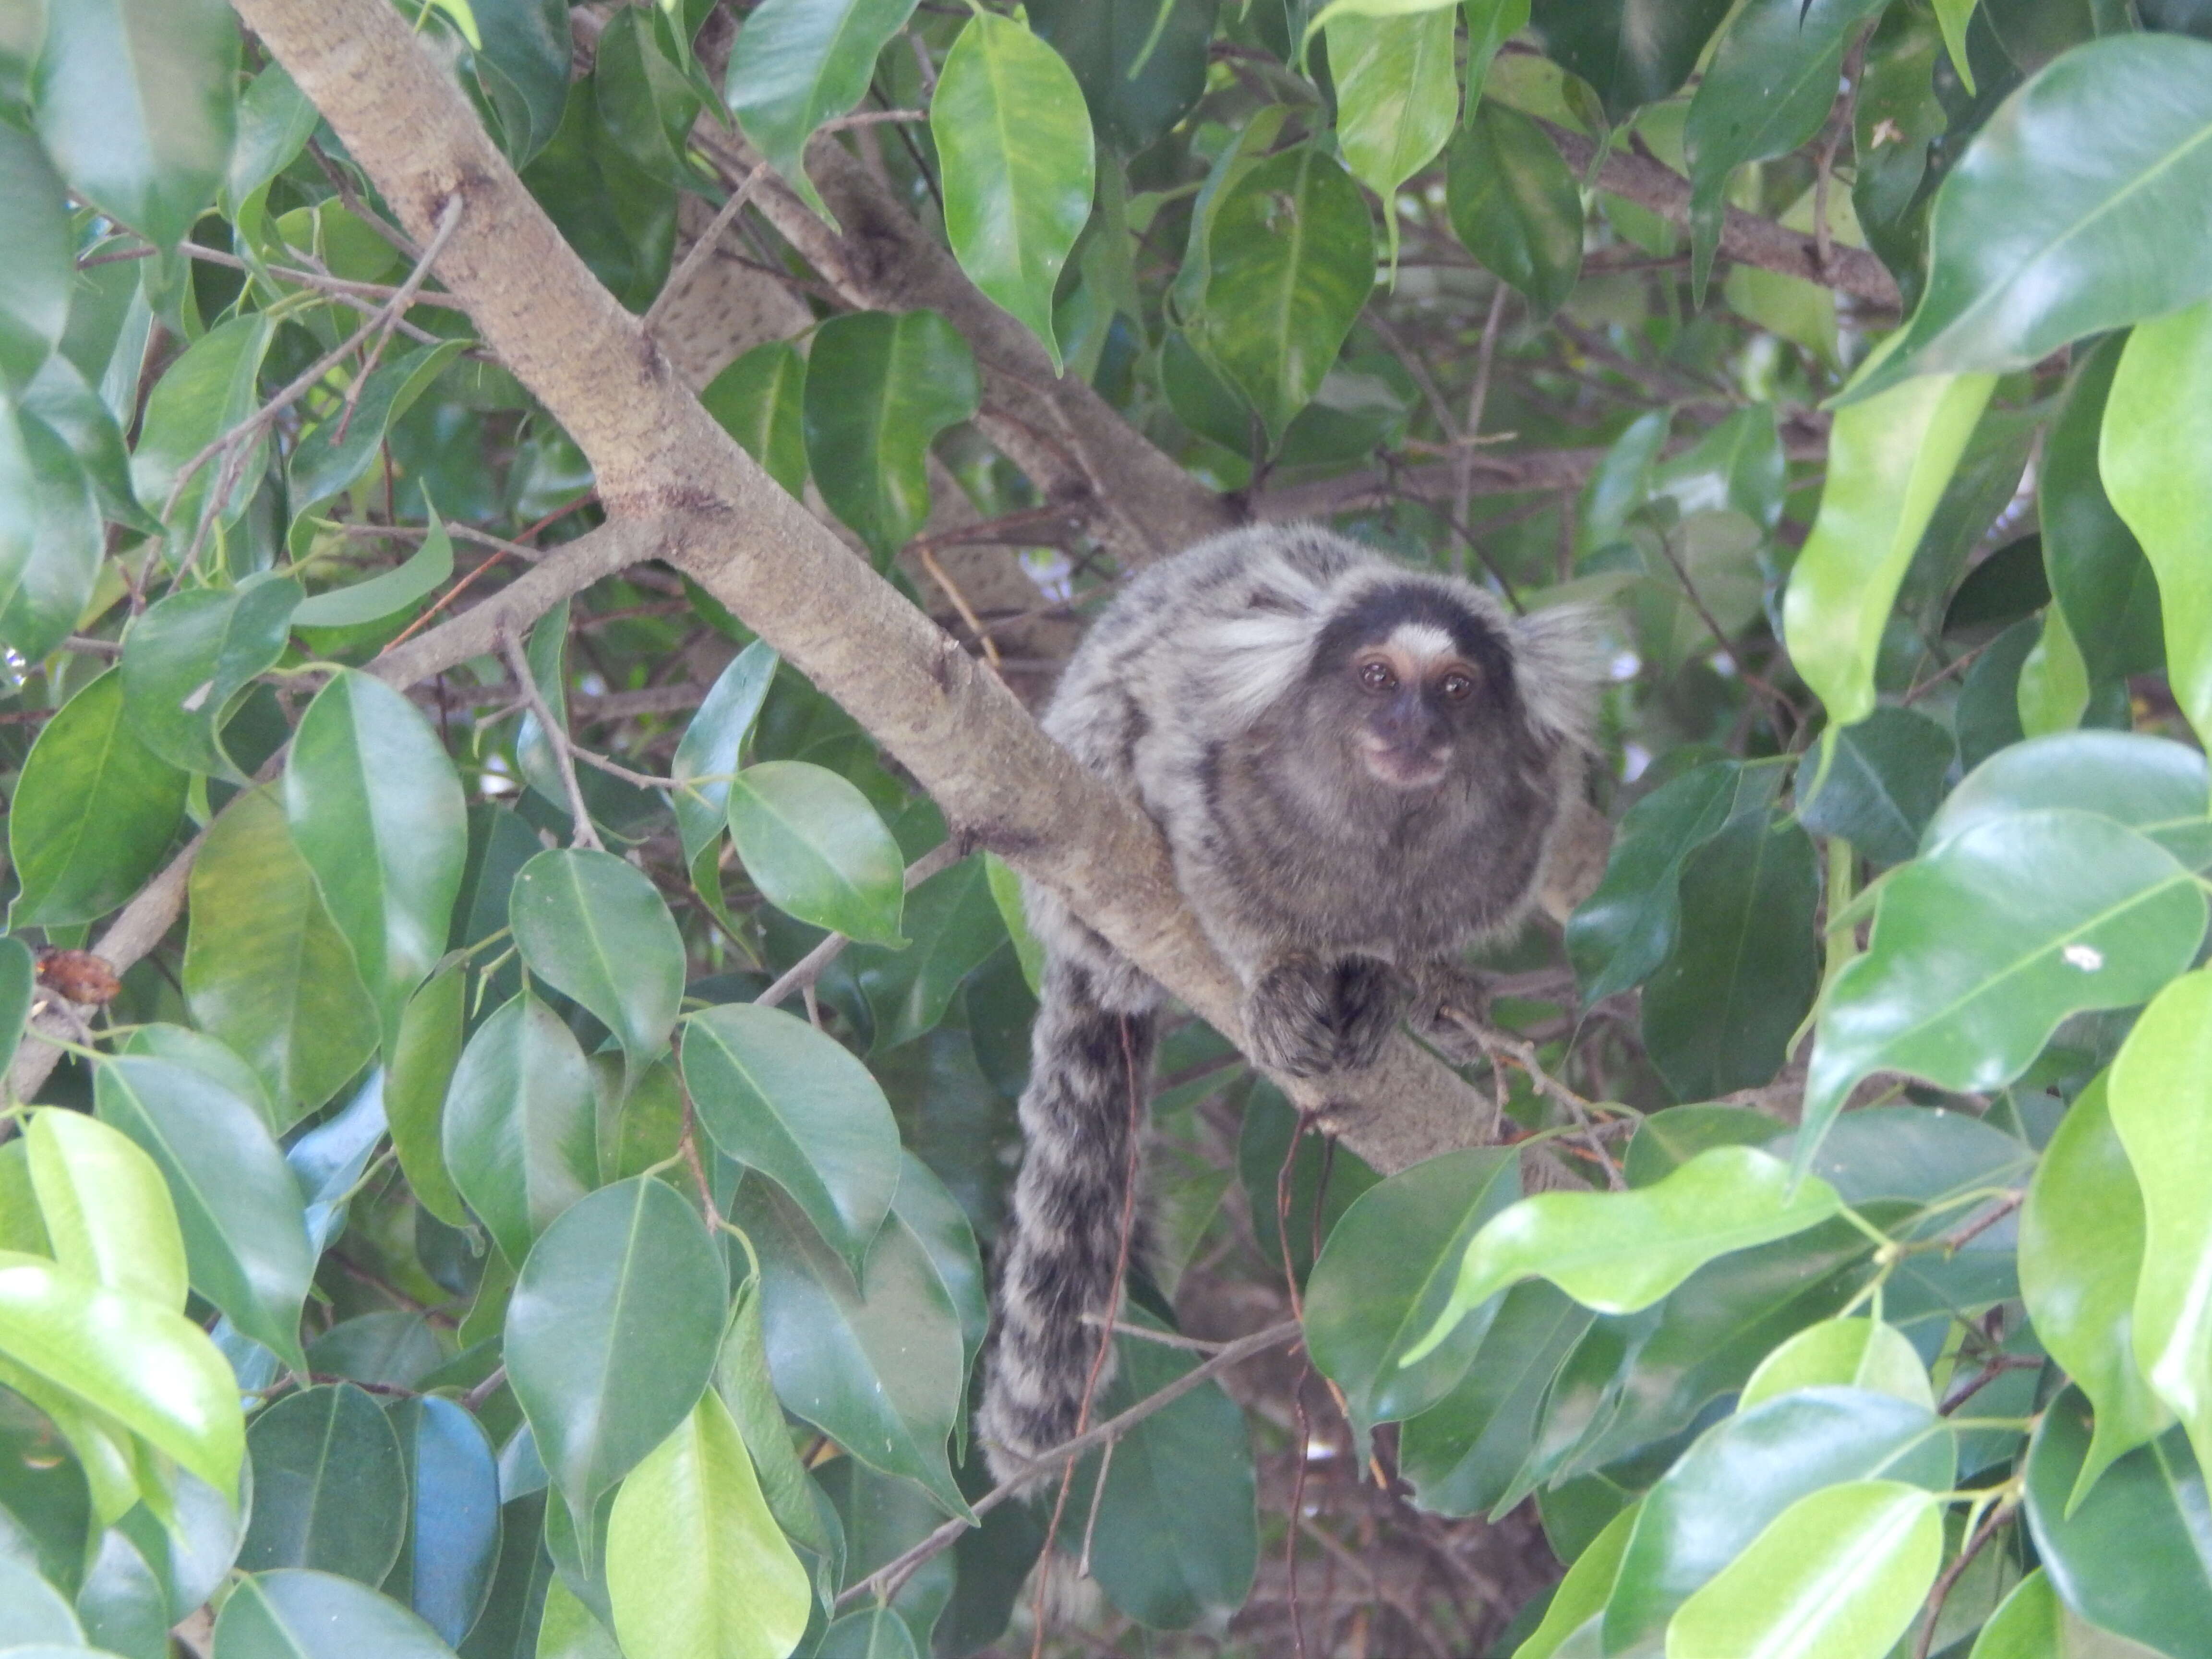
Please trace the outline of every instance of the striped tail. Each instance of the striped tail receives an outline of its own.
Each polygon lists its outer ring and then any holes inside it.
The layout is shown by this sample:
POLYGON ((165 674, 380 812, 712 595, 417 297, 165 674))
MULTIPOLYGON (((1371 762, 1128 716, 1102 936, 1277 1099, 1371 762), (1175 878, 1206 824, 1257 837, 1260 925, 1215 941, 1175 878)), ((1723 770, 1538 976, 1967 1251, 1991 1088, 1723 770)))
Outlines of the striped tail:
MULTIPOLYGON (((1141 1127, 1158 1020, 1151 1001, 1133 1012, 1114 1011, 1101 1000, 1097 978, 1085 967, 1055 956, 1048 962, 1042 1004, 1033 1030, 1031 1075, 1018 1105, 1026 1151, 998 1244, 994 1332, 976 1425, 994 1477, 1002 1482, 1018 1474, 1027 1461, 1076 1434, 1085 1392, 1108 1332, 1097 1322, 1112 1308, 1129 1193, 1133 1132, 1141 1127)), ((1137 1260, 1145 1230, 1140 1212, 1133 1220, 1132 1260, 1137 1260)), ((1110 1344, 1097 1385, 1102 1393, 1112 1365, 1110 1344)))

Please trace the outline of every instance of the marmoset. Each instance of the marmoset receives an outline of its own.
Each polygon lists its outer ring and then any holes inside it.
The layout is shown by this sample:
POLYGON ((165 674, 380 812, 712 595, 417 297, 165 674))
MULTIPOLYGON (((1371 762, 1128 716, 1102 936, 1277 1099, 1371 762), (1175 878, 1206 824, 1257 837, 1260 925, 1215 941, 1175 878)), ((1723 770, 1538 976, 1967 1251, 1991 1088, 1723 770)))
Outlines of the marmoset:
MULTIPOLYGON (((1182 894, 1242 986, 1248 1051, 1263 1067, 1298 1079, 1371 1065, 1402 1017, 1465 986, 1461 952, 1515 926, 1532 900, 1562 804, 1580 785, 1595 680, 1586 614, 1563 608, 1516 618, 1472 583, 1411 570, 1318 526, 1250 527, 1212 538, 1142 572, 1101 615, 1066 669, 1042 724, 1083 765, 1133 795, 1164 833, 1182 894)), ((1000 1480, 1073 1433, 1108 1333, 1137 1118, 1150 1076, 1161 990, 1041 885, 1029 885, 1025 905, 1046 958, 1030 1079, 1018 1106, 1026 1150, 996 1252, 994 1333, 977 1425, 1000 1480)))

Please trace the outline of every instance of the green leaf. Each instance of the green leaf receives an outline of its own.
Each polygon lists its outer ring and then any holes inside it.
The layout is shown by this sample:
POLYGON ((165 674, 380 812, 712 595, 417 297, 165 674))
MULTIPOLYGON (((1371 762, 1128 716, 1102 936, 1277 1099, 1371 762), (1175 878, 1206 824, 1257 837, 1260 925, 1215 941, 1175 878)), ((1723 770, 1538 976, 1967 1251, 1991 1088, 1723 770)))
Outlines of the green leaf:
POLYGON ((592 88, 600 125, 612 143, 639 170, 679 188, 697 181, 685 158, 690 130, 703 104, 700 93, 656 41, 651 12, 627 7, 613 15, 601 35, 594 64, 592 88))
POLYGON ((726 365, 699 394, 701 404, 789 495, 800 496, 808 475, 803 410, 807 360, 791 341, 775 340, 750 349, 726 365))
POLYGON ((320 897, 312 868, 297 848, 272 787, 240 793, 209 830, 189 875, 191 922, 182 972, 185 995, 198 1025, 245 1058, 260 1077, 285 1127, 325 1103, 374 1051, 379 1038, 376 1007, 357 970, 352 951, 320 897))
POLYGON ((731 1320, 718 1355, 713 1387, 735 1422, 750 1455, 764 1499, 778 1524, 793 1540, 818 1556, 828 1557, 835 1551, 817 1501, 819 1493, 793 1447, 789 1426, 775 1394, 768 1364, 757 1281, 748 1278, 736 1291, 731 1320))
POLYGON ((568 96, 572 46, 565 6, 558 0, 465 0, 482 37, 472 58, 477 80, 496 114, 502 149, 515 167, 521 168, 552 140, 562 121, 568 96))
POLYGON ((775 1008, 741 1004, 708 1009, 688 1021, 682 1045, 683 1073, 704 1127, 722 1154, 769 1176, 781 1188, 857 1276, 887 1215, 899 1180, 901 1151, 897 1127, 877 1080, 846 1048, 800 1018, 775 1008))
POLYGON ((767 644, 757 641, 743 650, 717 678, 690 722, 674 755, 670 773, 679 787, 671 795, 686 864, 691 864, 719 837, 726 825, 730 781, 739 769, 743 748, 760 714, 780 659, 767 644))
POLYGON ((30 949, 21 940, 9 935, 0 935, 0 1068, 11 1063, 26 1029, 37 985, 35 963, 30 949))
POLYGON ((1772 781, 1730 761, 1700 765, 1660 787, 1628 810, 1617 827, 1602 881, 1568 921, 1565 942, 1587 1004, 1593 1004, 1647 979, 1672 952, 1680 927, 1680 874, 1685 860, 1745 810, 1763 808, 1772 781))
POLYGON ((27 407, 16 408, 0 389, 0 642, 27 659, 44 656, 63 642, 92 600, 101 567, 103 536, 92 481, 67 439, 27 407))
MULTIPOLYGON (((375 459, 392 427, 466 347, 464 340, 447 340, 404 351, 372 370, 356 391, 349 387, 344 397, 331 396, 326 414, 303 431, 288 464, 289 508, 296 522, 353 483, 375 459)), ((338 625, 325 617, 312 614, 302 618, 303 625, 338 625)), ((328 603, 332 596, 319 595, 325 612, 336 609, 343 618, 346 607, 328 603)), ((372 615, 387 614, 396 605, 372 615)))
POLYGON ((544 1466, 580 1522, 598 1497, 629 1473, 688 1417, 710 1380, 725 1322, 726 1291, 719 1252, 696 1212, 664 1182, 640 1176, 602 1189, 577 1203, 553 1223, 522 1267, 507 1311, 504 1349, 512 1388, 527 1416, 544 1466))
MULTIPOLYGON (((243 422, 256 407, 258 374, 276 329, 266 313, 238 315, 210 329, 172 362, 149 395, 131 459, 131 484, 139 499, 189 543, 220 472, 220 462, 210 461, 179 484, 183 469, 210 443, 243 422)), ((263 470, 258 461, 265 436, 252 446, 231 497, 214 507, 227 518, 242 510, 263 470)))
POLYGON ((1807 1327, 1773 1351, 1745 1384, 1736 1404, 1744 1412, 1768 1400, 1808 1387, 1842 1386, 1887 1395, 1932 1411, 1936 1404, 1928 1372, 1910 1341, 1896 1328, 1875 1319, 1844 1317, 1807 1327))
MULTIPOLYGON (((2169 683, 2181 709, 2200 733, 2212 729, 2212 574, 2208 574, 2203 514, 2212 501, 2212 467, 2200 447, 2212 430, 2203 408, 2212 383, 2212 305, 2203 303, 2134 329, 2114 374, 2103 421, 2099 466, 2112 506, 2137 538, 2157 578, 2169 683)), ((2212 69, 2212 45, 2177 42, 2203 56, 2212 69)))
POLYGON ((905 1622, 886 1606, 850 1613, 836 1620, 823 1634, 820 1645, 814 1650, 814 1659, 920 1659, 920 1652, 905 1622))
POLYGON ((1857 1389, 1817 1388, 1794 1393, 1729 1416, 1704 1433, 1653 1487, 1642 1505, 1604 1617, 1606 1647, 1617 1653, 1656 1637, 1694 1594, 1719 1578, 1769 1527, 1804 1498, 1840 1484, 1870 1480, 1909 1483, 1923 1496, 1946 1490, 1954 1478, 1953 1434, 1948 1425, 1923 1407, 1857 1389))
POLYGON ((22 884, 9 914, 13 927, 94 920, 124 902, 155 869, 181 821, 188 778, 141 743, 127 720, 120 676, 112 672, 102 675, 71 698, 40 732, 15 791, 9 823, 9 851, 22 884))
POLYGON ((1943 799, 1945 779, 1956 751, 1952 736, 1933 720, 1905 708, 1881 706, 1855 725, 1829 727, 1823 738, 1830 750, 1809 768, 1818 787, 1799 802, 1798 820, 1816 834, 1840 837, 1878 864, 1899 864, 1914 856, 1924 829, 1943 799))
POLYGON ((383 1585, 387 1594, 401 1598, 448 1643, 459 1644, 475 1623, 490 1595, 501 1541, 499 1476, 495 1452, 483 1426, 459 1402, 428 1395, 395 1401, 387 1414, 396 1433, 406 1478, 406 1528, 397 1559, 383 1585))
POLYGON ((76 193, 164 249, 173 247, 213 197, 228 168, 233 137, 239 36, 228 8, 215 0, 74 0, 49 9, 47 35, 33 70, 33 105, 40 137, 76 193))
POLYGON ((1058 373, 1063 363, 1051 316, 1054 292, 1067 256, 1089 218, 1095 185, 1094 143, 1088 113, 1073 73, 1055 52, 1020 22, 978 9, 968 21, 944 62, 930 106, 931 131, 939 160, 946 237, 963 270, 982 292, 1029 328, 1044 344, 1058 373))
POLYGON ((416 1203, 449 1227, 465 1226, 466 1217, 445 1162, 442 1139, 443 1106, 463 1049, 467 990, 466 969, 457 963, 434 974, 410 998, 401 1017, 385 1084, 385 1105, 396 1155, 416 1203))
POLYGON ((896 841, 858 787, 825 768, 799 761, 770 761, 744 769, 728 788, 729 823, 738 855, 763 898, 795 918, 864 942, 899 945, 904 887, 903 861, 896 841))
POLYGON ((563 1579, 555 1576, 544 1587, 541 1620, 534 1646, 528 1645, 526 1632, 524 1639, 533 1659, 622 1659, 621 1650, 593 1610, 583 1602, 563 1579))
POLYGON ((510 915, 516 945, 527 968, 584 1006, 613 1033, 623 1048, 627 1079, 634 1080, 666 1045, 680 1006, 686 969, 683 944, 667 906, 649 877, 612 854, 589 849, 551 849, 534 856, 517 875, 510 899, 510 915))
POLYGON ((455 1189, 478 1217, 509 1263, 519 1267, 531 1253, 532 1240, 594 1187, 598 1174, 593 1097, 584 1055, 565 1024, 543 1002, 527 990, 495 1012, 469 1038, 447 1093, 442 1132, 444 1158, 455 1189))
MULTIPOLYGON (((865 542, 881 563, 921 531, 929 513, 928 447, 940 431, 973 416, 980 404, 980 380, 971 349, 958 331, 933 310, 893 313, 871 311, 836 316, 817 326, 808 363, 804 395, 805 443, 811 471, 832 511, 865 542)), ((759 27, 757 12, 746 32, 759 27)))
POLYGON ((258 1074, 234 1051, 220 1041, 186 1027, 158 1022, 144 1025, 131 1034, 122 1052, 173 1062, 201 1073, 247 1102, 273 1134, 280 1135, 291 1126, 290 1118, 279 1118, 258 1074))
POLYGON ((70 308, 74 272, 74 247, 64 184, 52 169, 37 140, 11 126, 0 126, 0 221, 10 226, 10 235, 0 255, 0 382, 18 389, 31 380, 63 337, 70 308))
POLYGON ((1530 24, 1536 43, 1548 58, 1588 82, 1599 94, 1607 118, 1617 122, 1636 107, 1668 97, 1685 82, 1711 35, 1729 12, 1728 0, 1688 0, 1653 11, 1631 0, 1531 0, 1530 24))
POLYGON ((768 0, 748 16, 730 56, 724 88, 726 100, 747 138, 789 185, 818 211, 829 216, 801 163, 807 141, 822 123, 848 112, 863 98, 881 49, 902 28, 914 9, 913 0, 768 0))
MULTIPOLYGON (((50 434, 76 457, 91 484, 101 513, 112 521, 151 534, 159 526, 132 493, 130 454, 114 414, 68 356, 51 356, 21 394, 21 412, 46 428, 42 434, 27 422, 21 430, 40 457, 48 454, 43 439, 50 434)), ((72 548, 58 538, 40 586, 55 593, 52 606, 57 613, 65 607, 63 596, 76 594, 80 614, 97 573, 101 550, 96 545, 72 548)), ((41 459, 46 489, 57 492, 47 515, 65 524, 69 513, 58 488, 66 482, 66 470, 41 459)), ((131 364, 135 393, 136 363, 125 351, 119 359, 131 364)))
MULTIPOLYGON (((287 1568, 242 1579, 225 1601, 215 1628, 212 1659, 453 1659, 453 1650, 410 1611, 351 1579, 315 1571, 287 1568)), ((489 0, 473 0, 480 9, 489 0)))
POLYGON ((240 1565, 250 1572, 283 1567, 305 1567, 337 1573, 372 1587, 382 1582, 397 1559, 405 1526, 409 1483, 398 1436, 371 1396, 351 1383, 313 1386, 278 1400, 257 1416, 246 1433, 255 1474, 252 1516, 240 1554, 240 1565))
POLYGON ((1572 290, 1582 270, 1584 212, 1578 183, 1547 137, 1528 118, 1492 99, 1484 99, 1451 143, 1446 158, 1447 210, 1454 235, 1478 261, 1525 296, 1534 321, 1550 317, 1572 290))
POLYGON ((2187 862, 2196 863, 2207 802, 2207 769, 2203 755, 2182 743, 2142 734, 2086 731, 2051 735, 2006 747, 1980 764, 1950 793, 1923 833, 1923 851, 1929 852, 1989 820, 2037 809, 2078 808, 2136 830, 2187 862))
POLYGON ((902 925, 913 943, 896 951, 878 946, 857 946, 845 959, 868 1001, 876 1022, 871 1052, 881 1054, 937 1029, 967 978, 1006 943, 1006 936, 989 887, 989 877, 981 857, 970 856, 922 882, 908 898, 902 925))
POLYGON ((705 1392, 685 1420, 625 1479, 611 1514, 607 1547, 607 1577, 617 1635, 629 1651, 641 1655, 684 1655, 702 1659, 785 1659, 807 1628, 813 1600, 807 1574, 772 1516, 737 1426, 718 1394, 705 1392))
POLYGON ((2148 1659, 2151 1650, 2093 1626, 2062 1603, 2046 1572, 2039 1566, 2017 1583, 1988 1620, 1972 1650, 1969 1659, 2148 1659))
POLYGON ((2132 1344, 2142 1376, 2185 1426, 2202 1462, 2212 1445, 2212 1286, 2204 1283, 2203 1262, 2212 1258, 2212 1207, 2205 1203, 2205 1181, 2212 1163, 2212 970, 2200 969, 2175 980, 2155 995, 2136 1024, 2111 1067, 2108 1093, 2111 1121, 2135 1170, 2142 1212, 2142 1271, 2133 1299, 2132 1344))
POLYGON ((1017 954, 1024 981, 1033 995, 1042 990, 1043 970, 1043 950, 1027 925, 1019 875, 996 855, 987 852, 983 856, 991 895, 1017 954))
POLYGON ((872 1468, 918 1481, 947 1513, 965 1514, 966 1505, 951 1478, 945 1449, 964 1392, 964 1349, 957 1312, 931 1258, 905 1223, 894 1215, 879 1230, 858 1281, 794 1206, 764 1180, 746 1179, 738 1188, 732 1214, 762 1258, 761 1308, 775 1391, 789 1411, 817 1426, 872 1468))
POLYGON ((269 1347, 295 1370, 306 1369, 298 1339, 299 1316, 315 1267, 298 1187, 268 1128, 250 1103, 205 1075, 169 1060, 125 1055, 103 1061, 94 1077, 100 1118, 130 1137, 159 1164, 176 1207, 192 1286, 224 1312, 241 1332, 269 1347))
POLYGON ((2022 661, 2014 696, 2023 734, 2033 738, 2075 728, 2088 707, 2090 690, 2085 665, 2068 628, 2063 610, 2054 605, 2045 611, 2040 636, 2022 661))
POLYGON ((2104 1629, 2166 1655, 2201 1659, 2212 1624, 2212 1574, 2197 1542, 2197 1522, 2208 1501, 2205 1483, 2179 1427, 2118 1460, 2075 1501, 2091 1439, 2088 1404, 2078 1389, 2068 1389, 2045 1408, 2027 1455, 2025 1509, 2030 1535, 2049 1579, 2067 1607, 2104 1629))
POLYGON ((244 776, 221 750, 219 735, 237 699, 255 678, 276 665, 283 653, 301 590, 295 580, 281 578, 252 580, 236 589, 186 589, 170 592, 133 619, 119 665, 123 696, 132 730, 143 743, 173 767, 242 781, 244 776))
POLYGON ((1330 70, 1338 100, 1337 134, 1343 161, 1354 177, 1375 192, 1383 204, 1391 269, 1395 271, 1399 234, 1395 195, 1401 184, 1431 163, 1453 133, 1458 112, 1459 88, 1455 61, 1458 19, 1450 5, 1437 5, 1411 15, 1363 15, 1343 10, 1327 26, 1330 70))
MULTIPOLYGON (((168 1595, 158 1571, 137 1544, 122 1530, 110 1527, 99 1539, 94 1557, 77 1595, 76 1607, 90 1641, 118 1653, 151 1659, 164 1659, 172 1621, 168 1595)), ((163 1568, 167 1566, 167 1551, 158 1551, 163 1568)))
POLYGON ((1124 156, 1133 156, 1163 137, 1188 114, 1206 88, 1208 46, 1213 33, 1218 0, 1037 0, 1028 7, 1031 27, 1066 60, 1081 87, 1097 132, 1124 156))
POLYGON ((1721 39, 1688 109, 1682 136, 1692 188, 1689 221, 1692 240, 1692 292, 1701 302, 1719 240, 1729 179, 1741 165, 1790 154, 1817 136, 1837 99, 1844 47, 1862 21, 1881 9, 1881 0, 1754 0, 1737 14, 1721 39))
POLYGON ((1547 1278, 1585 1305, 1607 1313, 1634 1312, 1659 1300, 1704 1264, 1723 1255, 1798 1233, 1837 1213, 1841 1200, 1826 1182, 1810 1176, 1792 1185, 1789 1166, 1755 1148, 1729 1146, 1705 1151, 1650 1188, 1617 1193, 1548 1192, 1522 1200, 1484 1225, 1468 1247, 1451 1298, 1435 1325, 1400 1364, 1413 1364, 1441 1345, 1462 1317, 1498 1291, 1529 1275, 1547 1278))
POLYGON ((1463 1374, 1489 1329, 1496 1303, 1459 1324, 1441 1348, 1419 1366, 1401 1368, 1400 1358, 1443 1310, 1472 1238, 1494 1215, 1520 1195, 1518 1159, 1493 1148, 1449 1153, 1416 1164, 1362 1194, 1332 1230, 1307 1284, 1304 1303, 1305 1336, 1315 1364, 1343 1390, 1355 1425, 1402 1419, 1421 1413, 1448 1393, 1463 1374))
POLYGON ((1638 1506, 1632 1503, 1608 1522, 1573 1561, 1557 1588, 1540 1624, 1514 1651, 1511 1659, 1552 1659, 1571 1636, 1603 1612, 1637 1516, 1638 1506))
POLYGON ((2136 1366, 2133 1344, 2134 1304, 2146 1245, 2143 1197, 2107 1105, 2107 1078, 2101 1074, 2070 1105, 2039 1163, 2018 1224, 2018 1268, 2022 1296, 2039 1341, 2085 1393, 2094 1409, 2094 1432, 2067 1507, 2073 1508, 2115 1459, 2154 1438, 2172 1424, 2172 1417, 2136 1366))
POLYGON ((398 566, 347 586, 325 590, 302 601, 295 614, 294 622, 303 627, 348 628, 378 620, 404 611, 450 580, 453 562, 451 538, 434 512, 421 545, 398 566))
POLYGON ((188 1282, 184 1238, 159 1165, 125 1134, 82 1113, 51 1109, 34 1113, 24 1131, 38 1209, 54 1256, 63 1266, 109 1288, 179 1312, 184 1311, 188 1282))
POLYGON ((1681 861, 1680 893, 1683 919, 1673 949, 1643 993, 1642 1030, 1648 1054, 1678 1099, 1705 1099, 1770 1082, 1785 1061, 1790 1039, 1811 1006, 1820 978, 1814 921, 1819 890, 1814 849, 1802 828, 1771 825, 1764 815, 1741 814, 1681 861))
POLYGON ((1999 107, 1945 179, 1935 201, 1926 291, 1897 343, 1847 390, 1862 398, 1911 376, 2024 368, 2070 340, 2188 306, 2212 289, 2191 210, 2212 183, 2212 44, 2172 35, 2126 33, 2087 42, 2051 63, 1999 107))
POLYGON ((1874 666, 1893 600, 1923 536, 1995 385, 1987 374, 1924 376, 1838 410, 1830 435, 1827 476, 1814 528, 1793 568, 1783 608, 1791 663, 1826 705, 1832 720, 1845 726, 1867 716, 1875 707, 1874 666))
POLYGON ((2190 874, 2159 846, 2107 819, 2069 809, 2020 812, 1978 823, 1896 872, 1883 885, 1869 950, 1844 969, 1826 995, 1810 1065, 1796 1160, 1802 1170, 1854 1085, 1876 1071, 1902 1071, 1950 1090, 1990 1091, 2017 1078, 2068 1014, 2141 1003, 2190 963, 2206 927, 2206 898, 2190 874))
POLYGON ((1801 1499, 1771 1524, 1734 1564, 1683 1604, 1667 1629, 1668 1659, 1879 1659, 1909 1628, 1942 1564, 1944 1542, 1941 1501, 1917 1487, 1894 1481, 1868 1480, 1838 1485, 1801 1499))
POLYGON ((27 1565, 0 1556, 0 1651, 17 1651, 29 1647, 39 1652, 80 1651, 84 1635, 69 1601, 27 1565))
POLYGON ((2099 681, 2157 669, 2164 660, 2159 586, 2140 544, 2114 508, 2100 476, 2100 436, 2125 341, 2114 337, 2085 355, 2043 447, 2038 484, 2038 509, 2045 566, 2051 591, 2081 650, 2090 679, 2099 681))
POLYGON ((247 201, 300 156, 321 116, 281 64, 271 63, 257 73, 239 99, 236 118, 236 136, 222 189, 225 207, 241 227, 247 223, 247 201))
POLYGON ((1239 390, 1265 425, 1271 446, 1279 446, 1292 418, 1312 400, 1375 285, 1375 263, 1371 225, 1364 200, 1341 164, 1310 143, 1262 161, 1223 193, 1212 210, 1202 311, 1191 338, 1214 368, 1239 390))
POLYGON ((179 1313, 99 1285, 42 1258, 0 1251, 0 1351, 9 1362, 112 1418, 223 1493, 235 1492, 245 1452, 245 1430, 231 1368, 201 1330, 179 1313))

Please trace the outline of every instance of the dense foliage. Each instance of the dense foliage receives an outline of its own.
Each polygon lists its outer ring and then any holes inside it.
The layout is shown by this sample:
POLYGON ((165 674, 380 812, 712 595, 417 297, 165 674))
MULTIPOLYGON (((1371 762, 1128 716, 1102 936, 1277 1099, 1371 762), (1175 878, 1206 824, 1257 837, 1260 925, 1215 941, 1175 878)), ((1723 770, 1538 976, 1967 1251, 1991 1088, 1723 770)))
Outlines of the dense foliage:
POLYGON ((2212 969, 2201 968, 2212 841, 2212 38, 2180 0, 1032 0, 1025 10, 901 0, 397 0, 557 229, 758 465, 1030 701, 1115 583, 1185 522, 1315 515, 1528 606, 1595 606, 1610 654, 1584 879, 1569 848, 1542 916, 1501 949, 1480 1087, 1516 1139, 1380 1170, 1322 1135, 1197 1019, 1170 1033, 1155 1114, 1151 1235, 1081 1455, 1031 1503, 992 1491, 967 1420, 1035 1000, 1017 887, 861 725, 687 574, 623 557, 588 458, 435 270, 459 210, 415 228, 280 59, 216 0, 0 0, 0 761, 9 798, 0 1038, 15 1056, 0 1142, 0 1652, 258 1659, 772 1659, 1005 1651, 1840 1658, 2212 1653, 2212 969), (1108 450, 1167 465, 1188 496, 1116 489, 1108 450), (958 316, 901 299, 934 258, 958 316), (1025 1592, 1044 1550, 1092 1589, 1025 1592))

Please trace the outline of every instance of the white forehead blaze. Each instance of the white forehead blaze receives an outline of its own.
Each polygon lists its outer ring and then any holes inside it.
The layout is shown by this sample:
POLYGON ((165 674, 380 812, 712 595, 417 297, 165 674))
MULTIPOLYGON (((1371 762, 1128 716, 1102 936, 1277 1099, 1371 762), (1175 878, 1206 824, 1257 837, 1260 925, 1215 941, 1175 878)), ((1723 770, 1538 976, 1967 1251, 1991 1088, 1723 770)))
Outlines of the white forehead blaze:
POLYGON ((1430 623, 1404 622, 1398 624, 1389 635, 1386 644, 1416 661, 1430 661, 1456 656, 1456 644, 1448 631, 1430 623))

